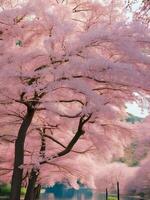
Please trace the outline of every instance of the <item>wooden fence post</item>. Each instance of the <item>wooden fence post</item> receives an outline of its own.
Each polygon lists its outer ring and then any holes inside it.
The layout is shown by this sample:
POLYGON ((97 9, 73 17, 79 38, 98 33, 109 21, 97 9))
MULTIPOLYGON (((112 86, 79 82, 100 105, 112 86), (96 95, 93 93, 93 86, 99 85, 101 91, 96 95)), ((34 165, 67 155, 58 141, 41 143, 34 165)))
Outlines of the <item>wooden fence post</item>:
POLYGON ((106 187, 106 200, 108 200, 108 191, 106 187))
POLYGON ((120 193, 119 182, 117 182, 117 200, 120 200, 120 193))

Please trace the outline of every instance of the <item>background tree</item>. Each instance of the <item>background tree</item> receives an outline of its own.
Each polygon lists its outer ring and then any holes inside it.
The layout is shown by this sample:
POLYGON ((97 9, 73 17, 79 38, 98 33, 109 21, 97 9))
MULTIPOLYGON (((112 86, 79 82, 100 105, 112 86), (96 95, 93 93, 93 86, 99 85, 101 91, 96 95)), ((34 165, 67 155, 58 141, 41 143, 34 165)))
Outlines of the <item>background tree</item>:
POLYGON ((134 154, 135 158, 140 161, 139 169, 138 170, 136 174, 135 174, 133 178, 126 186, 127 191, 134 194, 139 194, 148 198, 150 197, 149 189, 150 181, 150 174, 149 170, 150 156, 150 140, 149 125, 150 117, 149 119, 149 115, 143 122, 142 124, 138 124, 136 128, 137 133, 136 144, 136 150, 134 154), (139 175, 140 173, 140 177, 139 175))
MULTIPOLYGON (((70 141, 75 140, 75 144, 80 137, 86 138, 86 142, 83 151, 93 144, 99 148, 99 141, 104 146, 103 151, 104 155, 111 155, 110 150, 115 149, 112 143, 118 144, 119 150, 128 142, 132 135, 132 131, 120 123, 120 120, 124 117, 125 111, 124 105, 126 101, 135 100, 138 98, 134 93, 149 94, 150 82, 149 84, 150 75, 148 66, 150 62, 148 55, 149 41, 148 31, 145 26, 137 23, 126 24, 120 14, 121 7, 118 7, 117 1, 104 6, 86 1, 53 1, 55 0, 47 1, 34 0, 32 1, 1 1, 0 24, 0 52, 1 56, 0 61, 0 90, 1 94, 0 99, 1 131, 1 138, 10 139, 13 143, 15 139, 15 145, 11 144, 11 148, 16 152, 12 156, 14 163, 12 179, 11 200, 20 200, 20 191, 22 182, 28 171, 31 172, 33 168, 41 171, 41 164, 46 165, 49 160, 51 164, 60 155, 65 155, 65 151, 71 152, 73 146, 70 149, 70 141), (51 141, 54 134, 63 150, 49 147, 45 154, 46 159, 39 156, 41 145, 41 138, 37 130, 45 127, 50 124, 50 130, 51 141), (108 141, 112 148, 106 148, 108 141), (34 150, 31 144, 33 144, 32 135, 34 139, 34 150)), ((46 145, 50 142, 46 138, 46 145)), ((62 162, 60 157, 57 162, 62 162)))

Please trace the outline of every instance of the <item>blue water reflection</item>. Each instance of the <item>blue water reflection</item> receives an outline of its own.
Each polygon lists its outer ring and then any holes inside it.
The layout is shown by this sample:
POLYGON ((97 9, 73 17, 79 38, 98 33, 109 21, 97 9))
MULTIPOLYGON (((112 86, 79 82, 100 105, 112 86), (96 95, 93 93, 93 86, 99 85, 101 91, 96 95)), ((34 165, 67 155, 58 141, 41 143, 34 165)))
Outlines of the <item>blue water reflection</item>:
POLYGON ((70 199, 70 200, 75 198, 81 200, 79 199, 84 199, 82 198, 89 200, 93 198, 93 193, 91 189, 84 186, 83 184, 79 183, 80 189, 76 190, 72 188, 67 186, 67 185, 61 183, 57 183, 52 187, 46 188, 45 190, 45 194, 42 195, 43 200, 44 199, 48 199, 46 198, 51 197, 53 199, 70 199))
MULTIPOLYGON (((50 193, 52 194, 44 194, 42 195, 40 200, 105 200, 105 195, 103 194, 93 194, 91 198, 87 197, 89 198, 86 198, 85 195, 81 194, 80 195, 78 194, 70 198, 68 197, 69 198, 64 197, 66 198, 59 197, 61 198, 57 197, 55 197, 54 194, 50 193)), ((119 200, 141 200, 143 199, 132 197, 123 197, 119 200)))
MULTIPOLYGON (((89 188, 85 187, 83 184, 79 183, 80 189, 76 190, 72 188, 67 186, 67 185, 61 183, 57 183, 52 187, 46 188, 44 193, 41 195, 41 199, 39 200, 104 200, 106 199, 105 194, 99 194, 94 192, 89 188)), ((133 197, 123 197, 119 200, 141 200, 133 197)))

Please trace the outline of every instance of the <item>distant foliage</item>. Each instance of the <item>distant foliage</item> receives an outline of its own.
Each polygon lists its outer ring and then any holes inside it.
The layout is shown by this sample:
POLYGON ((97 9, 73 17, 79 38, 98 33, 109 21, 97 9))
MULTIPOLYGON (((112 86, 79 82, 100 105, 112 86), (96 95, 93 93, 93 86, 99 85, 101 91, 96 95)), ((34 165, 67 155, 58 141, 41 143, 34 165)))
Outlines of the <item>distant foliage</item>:
MULTIPOLYGON (((73 188, 78 188, 77 180, 79 179, 84 183, 93 188, 106 187, 113 188, 114 183, 119 176, 118 169, 119 163, 111 163, 113 157, 122 157, 125 149, 135 138, 139 139, 138 125, 125 122, 127 116, 125 105, 126 101, 137 101, 142 109, 145 105, 139 101, 138 93, 149 102, 150 88, 150 39, 148 27, 139 21, 127 22, 124 13, 124 6, 121 1, 114 0, 107 4, 95 3, 85 0, 7 0, 0 0, 0 7, 0 131, 0 181, 8 183, 12 180, 11 200, 19 200, 22 185, 28 188, 30 182, 34 176, 34 182, 30 191, 41 185, 51 185, 58 181, 63 181, 65 176, 73 188), (103 174, 97 172, 101 170, 103 174), (116 171, 113 175, 112 170, 116 171)), ((127 169, 130 173, 134 171, 122 163, 123 169, 122 174, 127 169)), ((145 130, 141 128, 143 142, 146 142, 145 130)), ((139 149, 137 154, 143 150, 139 141, 139 149)), ((128 178, 123 176, 122 181, 123 185, 128 178)))

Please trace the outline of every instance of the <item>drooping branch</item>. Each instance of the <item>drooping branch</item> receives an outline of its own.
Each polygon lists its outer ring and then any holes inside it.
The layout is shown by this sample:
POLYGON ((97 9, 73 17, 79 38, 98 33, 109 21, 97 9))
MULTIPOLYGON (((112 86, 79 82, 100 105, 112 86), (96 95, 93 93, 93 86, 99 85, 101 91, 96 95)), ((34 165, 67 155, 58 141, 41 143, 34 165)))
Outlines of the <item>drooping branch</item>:
MULTIPOLYGON (((50 135, 45 134, 44 137, 45 137, 52 140, 52 141, 56 143, 65 149, 68 147, 66 146, 52 136, 50 135)), ((93 151, 92 147, 94 146, 91 146, 86 149, 82 151, 71 150, 71 152, 82 154, 83 154, 91 150, 92 149, 93 151)))
POLYGON ((41 161, 40 164, 44 164, 52 160, 53 159, 64 156, 65 155, 69 153, 72 149, 79 139, 84 133, 83 127, 86 122, 91 118, 92 114, 93 113, 89 114, 89 116, 87 117, 84 115, 81 117, 79 122, 78 129, 76 133, 72 139, 64 150, 50 157, 45 160, 41 161))
POLYGON ((60 142, 50 135, 45 134, 44 137, 45 137, 52 140, 54 142, 60 145, 61 147, 65 148, 67 147, 60 142))
POLYGON ((0 176, 2 176, 12 172, 13 169, 4 168, 0 168, 0 176))
POLYGON ((0 139, 7 142, 14 143, 16 139, 16 136, 12 135, 8 135, 2 134, 4 135, 0 135, 0 139))
POLYGON ((80 105, 84 105, 84 104, 81 100, 77 99, 72 99, 68 100, 61 100, 58 102, 63 103, 69 103, 76 102, 82 104, 80 105))
POLYGON ((81 115, 81 111, 76 114, 72 115, 65 114, 57 113, 60 117, 67 118, 76 118, 80 116, 81 115))

